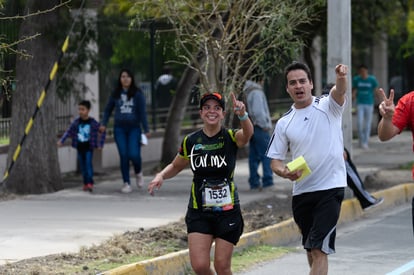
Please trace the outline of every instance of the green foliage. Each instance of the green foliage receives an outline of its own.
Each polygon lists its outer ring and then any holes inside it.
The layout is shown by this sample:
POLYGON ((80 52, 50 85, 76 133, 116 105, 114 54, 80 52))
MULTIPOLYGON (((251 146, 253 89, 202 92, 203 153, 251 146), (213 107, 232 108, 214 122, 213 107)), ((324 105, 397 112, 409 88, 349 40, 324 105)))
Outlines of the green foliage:
POLYGON ((129 11, 133 6, 133 1, 121 0, 110 0, 109 2, 108 0, 103 10, 103 14, 110 17, 112 16, 116 16, 123 15, 129 17, 130 17, 129 11))
MULTIPOLYGON (((105 11, 106 7, 99 17, 98 30, 99 28, 99 35, 98 39, 100 59, 98 65, 102 74, 106 76, 109 74, 114 75, 116 71, 122 67, 132 68, 139 76, 140 80, 148 80, 150 77, 150 71, 151 57, 150 53, 151 49, 150 37, 148 25, 144 26, 137 26, 130 24, 130 20, 126 14, 117 14, 118 11, 111 9, 110 13, 105 11)), ((155 73, 157 74, 161 73, 161 66, 165 63, 176 58, 175 36, 173 32, 167 30, 162 26, 155 24, 155 73)), ((180 70, 179 65, 172 68, 176 71, 180 70)), ((113 7, 112 3, 107 5, 113 7)))
POLYGON ((398 168, 398 169, 407 170, 412 170, 413 166, 414 166, 414 162, 408 162, 408 163, 400 165, 398 168))
POLYGON ((396 0, 389 1, 373 0, 366 0, 362 1, 356 0, 352 0, 351 4, 352 10, 352 20, 353 58, 358 64, 367 62, 366 57, 370 51, 370 47, 380 39, 383 39, 383 35, 386 34, 390 41, 394 41, 394 43, 390 43, 392 50, 389 54, 394 55, 394 59, 398 59, 398 53, 403 49, 398 47, 407 39, 404 37, 406 33, 407 12, 405 7, 404 0, 400 1, 396 0), (397 48, 392 44, 397 44, 397 48))
POLYGON ((309 23, 314 16, 311 12, 316 5, 321 5, 324 1, 302 2, 290 0, 277 1, 263 0, 254 1, 246 0, 233 1, 229 0, 204 1, 184 0, 170 1, 148 0, 137 0, 129 13, 135 13, 137 24, 143 24, 151 18, 161 21, 167 21, 173 26, 177 36, 177 47, 181 48, 183 52, 176 61, 191 67, 198 71, 203 89, 209 91, 217 90, 226 91, 234 90, 239 91, 244 80, 257 74, 272 74, 280 70, 282 62, 286 59, 296 58, 303 43, 302 38, 295 33, 300 24, 309 23))
POLYGON ((408 13, 406 17, 407 18, 406 23, 407 40, 404 44, 402 48, 403 50, 403 57, 407 58, 413 55, 414 55, 414 1, 409 1, 408 9, 408 13))
POLYGON ((0 145, 8 145, 9 143, 10 142, 8 136, 7 138, 5 137, 1 137, 0 140, 0 145))

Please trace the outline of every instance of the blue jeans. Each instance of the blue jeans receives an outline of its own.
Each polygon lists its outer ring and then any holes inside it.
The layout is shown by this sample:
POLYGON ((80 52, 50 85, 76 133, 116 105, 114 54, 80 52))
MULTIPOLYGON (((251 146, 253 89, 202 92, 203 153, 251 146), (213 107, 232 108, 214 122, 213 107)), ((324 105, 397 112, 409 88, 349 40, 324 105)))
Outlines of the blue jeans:
POLYGON ((133 164, 134 170, 136 174, 140 173, 142 168, 141 157, 141 144, 140 146, 141 128, 114 127, 114 136, 118 151, 120 159, 120 166, 123 179, 124 183, 130 184, 129 168, 130 160, 133 164))
POLYGON ((366 145, 368 145, 368 141, 370 137, 372 120, 373 116, 373 110, 374 106, 370 104, 358 104, 357 107, 357 122, 358 132, 359 142, 361 146, 366 145))
POLYGON ((270 138, 269 132, 264 130, 257 126, 254 126, 254 134, 250 140, 249 147, 249 173, 250 171, 249 180, 250 188, 255 189, 260 187, 260 182, 262 181, 262 187, 268 187, 273 185, 273 173, 270 166, 271 160, 265 155, 270 138), (263 172, 263 176, 261 180, 257 170, 260 164, 262 163, 263 172))
POLYGON ((93 166, 92 162, 93 158, 93 151, 91 150, 87 150, 89 151, 83 152, 78 151, 78 160, 80 168, 83 178, 83 183, 85 184, 92 183, 93 185, 93 166))

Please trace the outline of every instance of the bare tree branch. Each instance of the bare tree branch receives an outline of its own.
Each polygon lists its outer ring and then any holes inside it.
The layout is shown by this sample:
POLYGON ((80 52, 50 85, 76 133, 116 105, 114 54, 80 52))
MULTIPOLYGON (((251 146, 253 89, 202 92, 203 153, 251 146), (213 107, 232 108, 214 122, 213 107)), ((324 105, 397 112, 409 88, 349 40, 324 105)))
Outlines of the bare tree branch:
POLYGON ((25 58, 28 58, 32 56, 25 51, 19 50, 14 49, 13 47, 21 43, 34 39, 39 36, 40 36, 40 33, 35 33, 37 34, 32 35, 11 43, 10 44, 6 43, 0 43, 0 52, 5 52, 10 51, 10 52, 25 58))
POLYGON ((32 13, 31 13, 24 15, 19 15, 3 17, 0 17, 0 20, 8 20, 27 19, 27 18, 51 12, 57 9, 70 3, 72 1, 70 0, 66 0, 68 1, 59 4, 49 9, 39 11, 32 13))

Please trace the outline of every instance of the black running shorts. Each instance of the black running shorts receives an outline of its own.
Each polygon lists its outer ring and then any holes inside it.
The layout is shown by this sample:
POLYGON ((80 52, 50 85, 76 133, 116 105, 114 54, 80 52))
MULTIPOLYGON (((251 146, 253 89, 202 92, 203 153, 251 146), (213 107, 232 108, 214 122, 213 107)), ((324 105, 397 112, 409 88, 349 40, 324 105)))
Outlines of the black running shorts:
POLYGON ((339 217, 341 205, 344 195, 344 188, 336 188, 327 190, 306 193, 294 196, 292 200, 292 206, 294 218, 302 233, 302 243, 305 249, 309 251, 312 249, 319 249, 326 254, 330 254, 335 252, 336 225, 339 217))
POLYGON ((219 238, 227 241, 235 245, 236 245, 240 238, 243 232, 244 223, 240 209, 238 207, 232 210, 223 212, 205 212, 189 208, 186 215, 185 220, 187 227, 187 233, 194 233, 194 232, 206 234, 211 235, 215 238, 219 238))

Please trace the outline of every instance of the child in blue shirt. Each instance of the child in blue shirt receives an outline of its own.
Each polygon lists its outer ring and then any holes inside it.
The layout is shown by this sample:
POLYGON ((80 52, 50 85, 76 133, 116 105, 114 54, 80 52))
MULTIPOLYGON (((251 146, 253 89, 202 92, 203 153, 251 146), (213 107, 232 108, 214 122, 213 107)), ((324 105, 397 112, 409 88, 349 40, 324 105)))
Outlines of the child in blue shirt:
POLYGON ((62 146, 62 145, 68 137, 72 139, 72 147, 77 149, 79 165, 83 178, 83 190, 92 192, 94 183, 93 178, 93 167, 92 163, 93 157, 93 151, 95 148, 102 149, 105 141, 106 133, 105 131, 99 132, 100 124, 93 118, 88 115, 92 104, 88 100, 84 100, 79 103, 78 108, 79 117, 74 120, 58 142, 58 146, 62 146), (99 139, 98 141, 99 134, 101 134, 99 139))

